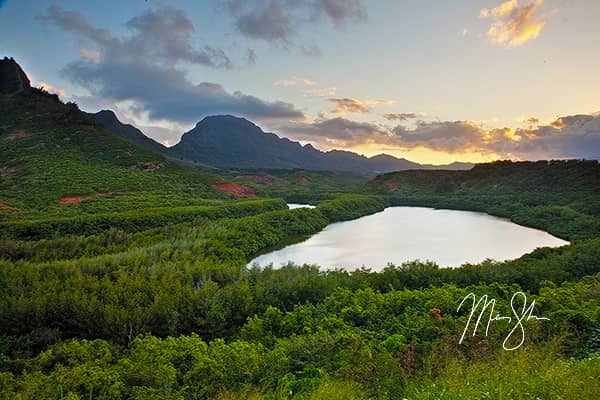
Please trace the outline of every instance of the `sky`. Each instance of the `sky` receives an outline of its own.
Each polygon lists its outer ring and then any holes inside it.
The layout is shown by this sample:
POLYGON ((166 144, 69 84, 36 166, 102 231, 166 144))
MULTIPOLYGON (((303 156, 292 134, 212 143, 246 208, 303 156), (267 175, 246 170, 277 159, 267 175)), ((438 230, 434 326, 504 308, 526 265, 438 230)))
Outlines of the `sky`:
POLYGON ((113 109, 119 118, 166 145, 175 145, 182 134, 208 115, 230 114, 247 118, 268 131, 324 150, 346 149, 370 156, 385 153, 422 163, 477 162, 501 159, 525 160, 572 158, 600 159, 600 0, 482 0, 478 1, 314 0, 226 0, 184 1, 132 0, 83 2, 75 0, 0 0, 0 56, 14 57, 27 72, 33 84, 59 94, 64 101, 75 101, 85 112, 113 109))

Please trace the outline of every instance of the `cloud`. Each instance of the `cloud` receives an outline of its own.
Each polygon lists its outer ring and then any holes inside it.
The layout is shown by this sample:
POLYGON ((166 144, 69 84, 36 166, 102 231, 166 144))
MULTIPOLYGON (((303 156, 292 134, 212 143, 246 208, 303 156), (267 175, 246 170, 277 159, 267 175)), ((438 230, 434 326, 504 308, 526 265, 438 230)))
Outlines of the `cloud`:
POLYGON ((227 55, 221 50, 206 45, 199 49, 194 48, 191 43, 194 27, 192 22, 184 11, 171 8, 164 8, 156 10, 149 10, 144 13, 129 20, 125 25, 132 33, 130 37, 118 38, 114 37, 110 31, 93 27, 82 14, 72 11, 64 11, 57 5, 52 5, 47 9, 46 13, 39 17, 41 20, 52 23, 64 30, 72 33, 80 38, 87 39, 92 43, 103 49, 107 56, 119 59, 116 61, 129 61, 139 58, 172 65, 180 62, 184 62, 218 68, 231 68, 231 62, 227 55))
POLYGON ((382 98, 375 98, 371 99, 367 99, 365 102, 367 104, 372 105, 376 105, 381 104, 390 105, 394 103, 394 101, 390 99, 382 98))
POLYGON ((375 105, 382 104, 392 104, 393 100, 382 98, 378 98, 368 99, 364 101, 352 98, 329 98, 328 101, 335 104, 335 108, 328 112, 328 114, 336 115, 357 114, 366 113, 370 112, 375 105))
POLYGON ((536 117, 523 117, 525 118, 520 118, 519 121, 524 124, 535 125, 539 125, 540 121, 540 119, 536 117))
POLYGON ((336 147, 350 147, 359 144, 374 142, 386 142, 385 138, 391 134, 383 128, 375 124, 358 122, 339 117, 330 119, 321 119, 311 123, 300 122, 280 127, 280 130, 294 139, 313 142, 327 148, 336 147))
POLYGON ((371 111, 371 107, 368 105, 357 99, 349 98, 329 98, 328 101, 335 104, 335 108, 328 112, 329 114, 338 115, 353 114, 357 114, 366 113, 371 111))
POLYGON ((226 91, 224 87, 216 83, 204 82, 196 85, 187 78, 185 66, 192 64, 213 68, 229 68, 232 64, 223 51, 206 45, 198 49, 191 45, 194 26, 184 11, 168 8, 150 10, 129 20, 126 25, 132 35, 116 38, 109 30, 94 28, 84 16, 76 12, 64 11, 59 6, 52 6, 39 18, 73 34, 79 39, 86 40, 97 48, 82 52, 82 59, 68 64, 63 70, 64 75, 73 82, 87 89, 94 96, 115 102, 134 101, 138 104, 139 112, 146 111, 150 118, 192 123, 207 115, 228 113, 250 117, 267 118, 303 118, 303 114, 291 104, 279 101, 269 102, 248 94, 226 91), (92 57, 93 52, 99 53, 100 57, 92 57))
POLYGON ((533 154, 550 158, 584 158, 600 160, 600 115, 572 115, 558 118, 548 125, 541 126, 531 129, 517 129, 514 134, 520 138, 514 151, 518 155, 524 155, 533 154))
POLYGON ((383 114, 383 118, 390 121, 398 120, 401 121, 406 121, 410 119, 414 119, 418 116, 416 113, 410 112, 402 112, 400 113, 389 113, 383 114))
POLYGON ((284 86, 284 87, 300 85, 305 86, 313 86, 317 83, 313 81, 305 78, 294 76, 292 76, 292 77, 274 82, 275 87, 276 86, 284 86))
POLYGON ((561 117, 546 125, 514 129, 504 127, 489 129, 474 121, 440 121, 428 122, 418 121, 414 128, 409 128, 399 125, 391 129, 380 125, 352 121, 341 117, 317 120, 311 123, 301 122, 281 127, 281 131, 298 140, 308 141, 327 148, 360 146, 365 144, 376 145, 400 152, 422 148, 452 154, 476 153, 488 155, 492 157, 518 159, 549 159, 572 158, 600 159, 600 114, 594 115, 577 115, 561 117))
POLYGON ((513 47, 521 45, 530 40, 537 38, 541 32, 549 15, 539 15, 539 10, 543 4, 543 0, 535 0, 521 6, 517 0, 510 0, 490 9, 482 9, 480 12, 480 18, 491 18, 493 21, 487 32, 488 37, 493 43, 509 47, 513 47))
POLYGON ((419 121, 415 129, 409 129, 400 125, 393 128, 394 138, 392 142, 400 146, 408 148, 423 147, 438 151, 443 151, 451 153, 470 151, 483 146, 483 141, 484 131, 481 127, 474 123, 469 121, 463 121, 427 122, 419 121))
POLYGON ((237 31, 249 38, 290 46, 299 34, 299 30, 304 26, 313 24, 323 21, 330 23, 337 29, 342 29, 350 23, 356 23, 367 19, 366 1, 362 0, 228 0, 224 2, 225 9, 230 16, 237 31))
POLYGON ((93 50, 85 48, 81 48, 80 51, 80 55, 88 62, 92 62, 96 63, 100 62, 100 61, 102 57, 101 53, 95 50, 93 50))
POLYGON ((64 100, 64 99, 68 98, 67 92, 63 89, 54 86, 50 84, 43 81, 39 81, 37 85, 37 86, 50 93, 54 93, 58 95, 59 95, 60 98, 64 100))
POLYGON ((581 158, 600 159, 600 115, 575 115, 571 116, 560 117, 548 125, 529 126, 528 128, 502 128, 486 129, 474 122, 466 121, 419 123, 415 129, 410 130, 400 126, 393 129, 396 136, 394 143, 408 148, 420 146, 435 150, 452 153, 463 152, 476 152, 494 154, 507 158, 528 159, 555 158, 581 158))

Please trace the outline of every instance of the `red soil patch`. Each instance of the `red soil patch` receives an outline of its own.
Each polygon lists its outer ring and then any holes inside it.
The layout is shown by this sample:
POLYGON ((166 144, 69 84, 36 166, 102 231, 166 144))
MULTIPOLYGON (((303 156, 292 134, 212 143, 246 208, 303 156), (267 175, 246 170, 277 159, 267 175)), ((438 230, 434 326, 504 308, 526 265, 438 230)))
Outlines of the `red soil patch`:
POLYGON ((398 186, 394 179, 390 178, 384 178, 378 177, 373 180, 367 183, 371 187, 378 185, 384 185, 387 189, 389 192, 393 192, 397 190, 398 186))
POLYGON ((8 211, 13 209, 14 208, 4 202, 0 202, 0 211, 8 211))
POLYGON ((78 203, 89 198, 89 197, 84 195, 81 195, 77 196, 65 196, 63 197, 59 200, 61 204, 71 204, 78 203))
POLYGON ((382 181, 382 183, 387 187, 388 191, 392 192, 398 189, 398 187, 395 181, 391 179, 387 179, 382 181))
POLYGON ((244 185, 236 183, 228 182, 221 183, 217 183, 213 184, 213 187, 218 190, 225 193, 230 194, 237 197, 256 197, 256 195, 252 189, 244 185))
POLYGON ((240 175, 235 178, 236 179, 240 179, 251 180, 255 182, 255 183, 262 184, 268 186, 272 186, 274 182, 275 178, 269 175, 240 175))
POLYGON ((7 139, 12 140, 22 139, 30 135, 23 129, 20 129, 15 132, 8 135, 7 134, 7 139))
POLYGON ((21 164, 2 168, 2 170, 0 170, 0 174, 3 179, 5 180, 9 180, 19 171, 23 169, 23 165, 21 164))
POLYGON ((309 185, 311 183, 310 180, 303 176, 296 178, 295 182, 296 184, 305 185, 309 185))

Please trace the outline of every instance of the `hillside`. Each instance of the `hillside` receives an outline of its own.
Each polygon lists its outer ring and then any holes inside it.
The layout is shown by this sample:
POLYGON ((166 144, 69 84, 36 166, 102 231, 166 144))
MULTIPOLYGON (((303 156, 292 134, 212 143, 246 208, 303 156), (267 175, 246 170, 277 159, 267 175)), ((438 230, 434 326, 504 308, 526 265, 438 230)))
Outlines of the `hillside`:
POLYGON ((600 164, 596 161, 566 160, 560 161, 516 162, 502 161, 477 165, 470 170, 464 171, 406 171, 384 174, 375 178, 368 183, 369 190, 376 193, 397 195, 431 194, 456 195, 485 194, 490 197, 505 196, 518 196, 522 204, 534 205, 547 202, 562 203, 582 212, 600 216, 600 164))
POLYGON ((483 211, 495 215, 506 217, 520 224, 544 229, 569 240, 600 236, 600 164, 596 161, 574 160, 559 161, 515 162, 505 161, 476 165, 473 169, 466 171, 404 171, 380 175, 368 182, 364 189, 365 193, 385 195, 396 205, 415 205, 483 211))
MULTIPOLYGON (((331 172, 293 170, 245 171, 238 168, 223 171, 205 168, 198 164, 174 159, 167 148, 147 137, 135 127, 121 123, 111 111, 88 114, 80 111, 75 103, 63 104, 57 96, 30 86, 26 75, 13 59, 2 60, 0 86, 7 92, 0 95, 0 213, 0 220, 9 221, 71 217, 93 214, 149 210, 146 214, 149 219, 163 208, 214 206, 237 197, 273 197, 323 199, 359 187, 365 180, 353 175, 331 172)), ((113 221, 121 217, 107 214, 105 220, 113 221)), ((190 215, 196 215, 196 210, 185 210, 190 215)))
POLYGON ((102 110, 94 114, 91 114, 105 129, 148 150, 163 154, 167 152, 167 148, 161 144, 148 137, 140 130, 129 124, 123 124, 111 110, 102 110))
POLYGON ((246 119, 226 115, 206 117, 191 130, 183 135, 180 142, 168 150, 172 156, 185 160, 190 160, 224 168, 269 169, 304 169, 330 171, 342 171, 370 175, 383 172, 411 169, 471 169, 471 164, 456 163, 445 166, 422 165, 388 155, 380 155, 369 158, 352 152, 336 150, 325 152, 316 149, 309 144, 303 146, 299 143, 264 131, 259 127, 246 119))
POLYGON ((116 208, 135 208, 146 206, 205 204, 200 198, 223 198, 222 194, 210 186, 219 176, 185 169, 169 161, 162 155, 144 149, 107 131, 90 116, 78 110, 75 104, 62 104, 56 96, 34 88, 31 92, 0 96, 0 172, 0 219, 13 218, 24 215, 49 214, 73 215, 79 212, 109 211, 116 208))

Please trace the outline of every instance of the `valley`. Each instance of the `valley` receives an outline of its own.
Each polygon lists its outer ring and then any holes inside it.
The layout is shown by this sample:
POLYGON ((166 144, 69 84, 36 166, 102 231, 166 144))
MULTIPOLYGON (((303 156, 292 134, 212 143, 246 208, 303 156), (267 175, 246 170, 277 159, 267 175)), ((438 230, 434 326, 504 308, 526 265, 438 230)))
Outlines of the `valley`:
MULTIPOLYGON (((125 127, 108 112, 91 115, 39 88, 0 94, 0 398, 141 399, 394 399, 549 398, 592 399, 600 390, 600 166, 596 160, 548 160, 533 162, 498 161, 455 170, 415 164, 399 159, 366 158, 353 153, 327 153, 266 133, 245 119, 213 116, 203 120, 172 149, 151 140, 133 126, 125 127), (455 226, 409 212, 390 219, 389 210, 409 208, 452 214, 462 211, 485 213, 527 227, 542 230, 557 241, 530 244, 505 260, 491 261, 478 241, 482 225, 473 228, 465 246, 480 247, 482 260, 453 261, 451 269, 435 262, 436 246, 425 245, 425 256, 382 265, 378 260, 358 268, 327 269, 297 260, 281 267, 248 265, 255 257, 276 248, 320 235, 335 223, 382 217, 368 229, 376 229, 386 221, 395 226, 370 245, 386 241, 405 245, 422 223, 428 228, 422 235, 460 235, 455 226), (510 327, 499 323, 491 334, 458 340, 469 317, 466 311, 457 312, 458 303, 471 292, 499 299, 498 310, 508 316, 510 297, 520 290, 536 300, 536 313, 550 319, 523 322, 528 335, 522 348, 507 353, 501 345, 510 327), (244 151, 228 151, 228 143, 239 144, 244 151), (315 207, 288 207, 288 203, 311 204, 315 207), (261 142, 245 143, 257 135, 261 142)), ((347 250, 364 251, 343 238, 347 250)), ((363 242, 372 238, 362 225, 363 242)))

